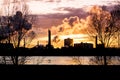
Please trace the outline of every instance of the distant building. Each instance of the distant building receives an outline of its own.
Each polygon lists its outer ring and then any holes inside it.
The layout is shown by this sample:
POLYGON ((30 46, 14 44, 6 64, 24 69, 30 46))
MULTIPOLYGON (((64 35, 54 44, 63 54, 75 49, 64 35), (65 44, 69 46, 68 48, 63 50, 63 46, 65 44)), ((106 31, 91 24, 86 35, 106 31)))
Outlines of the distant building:
POLYGON ((68 39, 64 39, 64 47, 73 47, 74 46, 73 41, 73 39, 67 38, 68 39))
POLYGON ((86 43, 80 42, 82 43, 75 43, 74 46, 76 48, 93 48, 93 44, 91 43, 86 43))
POLYGON ((97 47, 95 48, 105 48, 104 44, 97 44, 97 47))

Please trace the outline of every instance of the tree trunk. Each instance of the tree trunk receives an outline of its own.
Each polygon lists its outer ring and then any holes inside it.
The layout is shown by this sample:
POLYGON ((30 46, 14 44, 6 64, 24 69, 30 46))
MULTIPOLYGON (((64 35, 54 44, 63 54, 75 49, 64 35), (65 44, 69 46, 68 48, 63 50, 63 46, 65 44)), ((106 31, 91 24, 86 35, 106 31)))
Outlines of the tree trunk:
POLYGON ((104 64, 106 67, 107 64, 107 60, 105 55, 104 57, 104 64))
POLYGON ((18 65, 18 56, 15 56, 15 65, 18 65))
POLYGON ((20 46, 21 38, 22 34, 22 30, 21 28, 19 32, 18 30, 18 41, 17 48, 21 47, 20 46))
POLYGON ((11 57, 13 64, 14 65, 18 65, 18 56, 11 56, 11 57))

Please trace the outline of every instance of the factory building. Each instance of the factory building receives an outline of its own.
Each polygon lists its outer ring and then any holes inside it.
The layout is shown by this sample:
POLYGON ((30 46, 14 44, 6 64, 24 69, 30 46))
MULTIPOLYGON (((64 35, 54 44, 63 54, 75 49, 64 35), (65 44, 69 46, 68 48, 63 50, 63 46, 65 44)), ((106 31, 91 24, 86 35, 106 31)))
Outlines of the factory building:
POLYGON ((74 46, 76 48, 93 48, 93 44, 91 43, 86 43, 80 42, 82 43, 75 43, 74 46))
POLYGON ((69 38, 65 39, 64 40, 64 47, 73 47, 74 46, 73 41, 73 39, 69 38))

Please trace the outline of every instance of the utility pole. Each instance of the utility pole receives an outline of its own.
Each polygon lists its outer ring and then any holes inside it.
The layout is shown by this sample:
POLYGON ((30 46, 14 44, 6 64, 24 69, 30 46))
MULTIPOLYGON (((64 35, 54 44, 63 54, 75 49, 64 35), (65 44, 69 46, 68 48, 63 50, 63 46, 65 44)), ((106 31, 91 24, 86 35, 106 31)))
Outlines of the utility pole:
POLYGON ((48 30, 48 45, 51 46, 51 32, 52 31, 48 30))
POLYGON ((26 45, 25 39, 24 37, 24 49, 26 45))
POLYGON ((120 32, 118 30, 118 48, 120 48, 120 39, 119 41, 120 37, 120 32))

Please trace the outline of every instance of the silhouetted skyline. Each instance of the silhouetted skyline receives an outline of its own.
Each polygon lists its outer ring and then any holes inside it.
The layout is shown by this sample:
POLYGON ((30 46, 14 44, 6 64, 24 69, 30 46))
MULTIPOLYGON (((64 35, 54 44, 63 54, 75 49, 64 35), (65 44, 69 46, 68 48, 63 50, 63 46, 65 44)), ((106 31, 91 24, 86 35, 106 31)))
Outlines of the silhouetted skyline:
MULTIPOLYGON (((33 14, 32 16, 36 17, 35 24, 34 22, 33 26, 31 30, 32 30, 37 34, 35 38, 32 41, 29 47, 32 47, 36 45, 39 40, 39 44, 44 45, 46 45, 48 42, 48 36, 47 38, 48 33, 47 32, 49 28, 51 31, 51 42, 56 48, 64 46, 64 39, 68 38, 72 38, 74 41, 74 43, 80 43, 82 42, 87 43, 85 42, 93 43, 94 45, 94 41, 88 38, 89 36, 86 31, 86 30, 89 26, 88 25, 91 16, 88 13, 91 9, 96 10, 94 9, 95 5, 98 9, 105 8, 103 9, 110 13, 110 11, 114 9, 114 5, 115 5, 118 3, 114 0, 77 0, 36 0, 25 0, 25 4, 26 3, 30 13, 29 14, 29 15, 33 14), (54 41, 53 38, 54 40, 57 35, 57 41, 54 41)), ((6 1, 7 0, 0 0, 0 4, 2 9, 1 10, 1 16, 3 12, 5 16, 6 14, 7 16, 6 11, 8 5, 9 7, 9 1, 10 1, 11 6, 12 6, 14 3, 16 7, 17 5, 18 10, 22 10, 21 9, 23 2, 19 0, 15 2, 11 0, 6 1)), ((116 46, 117 44, 115 43, 111 46, 118 47, 116 46)), ((14 15, 11 13, 12 9, 10 9, 10 14, 8 15, 14 15)))

